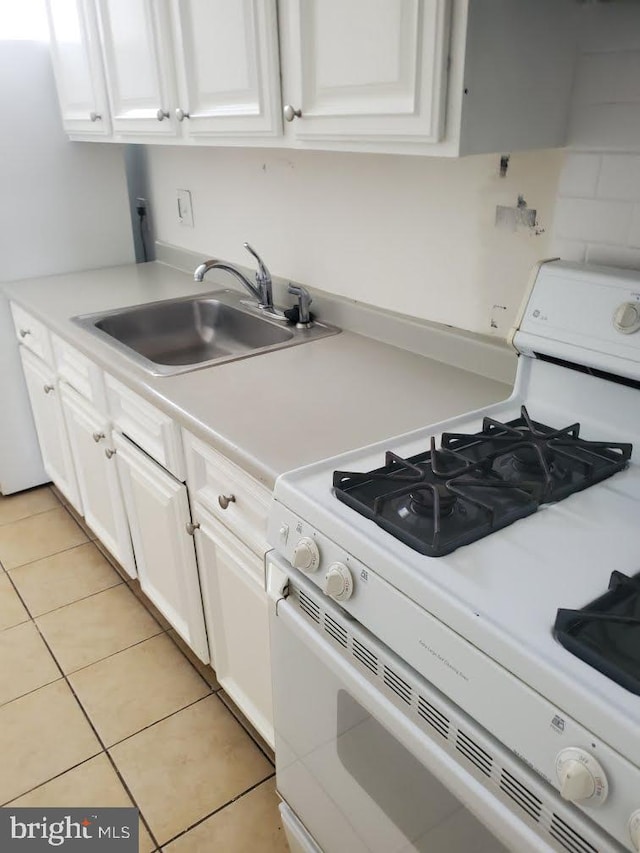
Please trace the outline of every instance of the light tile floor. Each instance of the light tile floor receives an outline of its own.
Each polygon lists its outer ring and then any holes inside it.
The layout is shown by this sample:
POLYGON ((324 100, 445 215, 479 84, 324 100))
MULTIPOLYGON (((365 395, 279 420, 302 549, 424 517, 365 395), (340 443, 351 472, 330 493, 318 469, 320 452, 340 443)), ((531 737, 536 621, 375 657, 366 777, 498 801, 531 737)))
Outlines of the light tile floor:
POLYGON ((91 533, 83 529, 47 486, 14 496, 0 497, 0 791, 0 805, 43 806, 101 806, 136 805, 140 811, 140 851, 166 850, 172 853, 283 853, 288 850, 278 815, 272 754, 218 685, 212 670, 199 663, 139 590, 139 586, 118 573, 98 549, 91 533))

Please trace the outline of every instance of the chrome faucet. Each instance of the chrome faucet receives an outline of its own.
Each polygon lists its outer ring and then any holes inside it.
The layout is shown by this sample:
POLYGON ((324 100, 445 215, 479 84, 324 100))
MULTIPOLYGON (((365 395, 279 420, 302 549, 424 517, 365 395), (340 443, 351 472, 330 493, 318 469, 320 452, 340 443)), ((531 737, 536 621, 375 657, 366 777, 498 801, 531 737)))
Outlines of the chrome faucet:
POLYGON ((236 277, 257 301, 260 308, 279 318, 284 316, 273 306, 272 283, 271 275, 259 255, 246 241, 243 247, 254 256, 258 264, 258 269, 255 275, 255 285, 239 270, 235 267, 222 261, 214 259, 207 260, 200 264, 194 272, 194 280, 202 282, 207 272, 212 269, 220 269, 230 273, 236 277))

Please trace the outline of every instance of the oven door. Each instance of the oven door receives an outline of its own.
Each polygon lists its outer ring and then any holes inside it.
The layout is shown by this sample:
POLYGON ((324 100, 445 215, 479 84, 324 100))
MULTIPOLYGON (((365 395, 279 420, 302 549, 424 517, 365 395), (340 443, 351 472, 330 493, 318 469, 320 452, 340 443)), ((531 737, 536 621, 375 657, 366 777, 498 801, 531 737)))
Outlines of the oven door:
MULTIPOLYGON (((519 852, 552 850, 525 822, 417 726, 339 651, 341 637, 334 643, 313 625, 313 610, 301 610, 299 591, 275 601, 274 584, 270 583, 271 607, 270 622, 276 740, 277 790, 323 853, 361 852, 388 853, 416 851, 494 853, 509 848, 519 852)), ((366 632, 368 653, 391 653, 366 632)), ((315 591, 298 576, 289 586, 303 587, 315 591)), ((332 603, 323 601, 325 627, 332 603)), ((295 849, 315 849, 310 838, 308 847, 301 847, 297 838, 295 849)), ((334 607, 344 622, 345 613, 334 607)))

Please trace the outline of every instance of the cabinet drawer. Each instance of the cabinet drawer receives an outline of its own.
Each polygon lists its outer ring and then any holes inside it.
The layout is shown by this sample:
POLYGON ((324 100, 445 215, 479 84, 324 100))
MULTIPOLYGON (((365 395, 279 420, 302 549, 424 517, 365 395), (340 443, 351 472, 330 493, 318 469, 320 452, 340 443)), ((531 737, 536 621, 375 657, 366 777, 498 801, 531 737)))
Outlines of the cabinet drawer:
POLYGON ((45 325, 40 322, 19 306, 12 302, 11 311, 18 341, 42 359, 50 368, 54 365, 49 332, 45 325))
POLYGON ((183 430, 188 485, 192 501, 198 501, 226 526, 257 555, 262 556, 269 548, 266 539, 267 518, 272 493, 256 480, 211 448, 187 432, 183 430), (234 497, 223 509, 224 498, 234 497))
POLYGON ((185 478, 180 428, 172 419, 134 392, 106 373, 105 382, 109 409, 114 425, 144 451, 182 482, 185 478))
POLYGON ((102 371, 98 366, 69 344, 51 332, 52 349, 59 377, 77 391, 103 414, 107 412, 106 396, 102 371))

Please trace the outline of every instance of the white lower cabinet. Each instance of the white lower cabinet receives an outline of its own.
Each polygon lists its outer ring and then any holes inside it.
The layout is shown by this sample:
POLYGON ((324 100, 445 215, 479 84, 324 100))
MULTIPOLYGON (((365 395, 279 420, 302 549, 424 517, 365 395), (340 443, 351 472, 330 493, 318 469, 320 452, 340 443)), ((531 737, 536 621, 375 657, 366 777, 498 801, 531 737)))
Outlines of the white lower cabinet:
POLYGON ((209 663, 209 653, 193 538, 186 530, 191 521, 186 487, 144 453, 125 437, 114 432, 113 442, 117 455, 117 463, 132 539, 139 580, 143 591, 204 663, 209 663))
POLYGON ((249 549, 220 522, 197 502, 193 506, 194 521, 199 525, 195 537, 212 663, 219 682, 271 747, 274 743, 268 614, 268 601, 264 585, 264 561, 249 549))
POLYGON ((60 382, 60 395, 65 416, 86 522, 132 578, 137 577, 129 527, 122 497, 111 437, 110 421, 86 401, 75 390, 60 382))
POLYGON ((83 510, 77 483, 74 464, 59 394, 59 390, 54 371, 21 345, 20 351, 26 383, 31 404, 45 470, 59 490, 64 494, 75 509, 82 515, 83 510))

